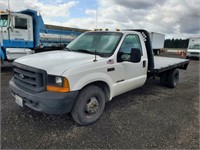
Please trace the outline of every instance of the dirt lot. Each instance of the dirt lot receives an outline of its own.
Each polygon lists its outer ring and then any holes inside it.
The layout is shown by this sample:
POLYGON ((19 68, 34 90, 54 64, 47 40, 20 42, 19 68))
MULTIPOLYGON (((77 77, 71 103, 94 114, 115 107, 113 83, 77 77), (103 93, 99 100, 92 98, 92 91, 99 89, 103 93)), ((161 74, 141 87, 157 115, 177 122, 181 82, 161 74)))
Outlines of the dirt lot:
MULTIPOLYGON (((41 113, 25 108, 23 109, 16 104, 9 91, 8 82, 12 75, 12 68, 2 68, 1 77, 1 148, 6 149, 46 149, 50 148, 52 149, 61 148, 65 149, 86 148, 118 148, 123 149, 127 148, 136 149, 163 148, 162 149, 170 148, 189 149, 199 149, 200 136, 199 135, 199 60, 191 60, 187 71, 180 70, 180 82, 176 89, 170 89, 159 85, 159 79, 153 80, 152 79, 148 80, 144 86, 138 89, 129 92, 114 98, 111 102, 107 103, 105 111, 100 120, 96 123, 87 127, 81 126, 75 123, 70 114, 62 115, 49 115, 41 113)), ((166 54, 170 57, 177 57, 176 55, 166 54)))

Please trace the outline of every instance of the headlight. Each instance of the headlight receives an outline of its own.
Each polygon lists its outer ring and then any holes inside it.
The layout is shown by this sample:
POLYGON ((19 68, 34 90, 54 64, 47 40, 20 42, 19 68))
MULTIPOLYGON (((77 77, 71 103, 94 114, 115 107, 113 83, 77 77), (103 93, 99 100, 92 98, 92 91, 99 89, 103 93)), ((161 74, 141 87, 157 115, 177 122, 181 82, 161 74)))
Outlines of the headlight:
POLYGON ((70 90, 70 88, 69 83, 67 78, 59 76, 48 75, 47 85, 47 89, 48 91, 61 92, 69 92, 70 90))
POLYGON ((61 87, 63 85, 63 81, 64 77, 58 76, 48 75, 47 84, 49 85, 61 87))
POLYGON ((63 85, 63 81, 61 77, 55 77, 55 81, 56 85, 62 86, 63 85))

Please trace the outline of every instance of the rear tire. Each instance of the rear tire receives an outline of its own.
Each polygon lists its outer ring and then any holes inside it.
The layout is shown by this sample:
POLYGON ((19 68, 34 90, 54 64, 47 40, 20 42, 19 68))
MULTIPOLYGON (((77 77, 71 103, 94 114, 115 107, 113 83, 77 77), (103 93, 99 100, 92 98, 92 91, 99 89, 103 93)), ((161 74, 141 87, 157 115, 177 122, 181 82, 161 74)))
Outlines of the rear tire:
POLYGON ((71 113, 74 120, 81 125, 89 125, 96 122, 100 117, 104 110, 105 106, 105 101, 106 101, 104 92, 103 91, 100 87, 93 85, 89 86, 88 86, 81 90, 78 96, 74 105, 71 113))
POLYGON ((166 86, 168 81, 168 74, 169 73, 165 72, 161 74, 160 77, 160 83, 162 86, 166 86))
POLYGON ((179 79, 179 71, 175 69, 170 71, 169 70, 168 79, 168 83, 167 83, 169 88, 175 88, 177 86, 179 79))
POLYGON ((160 50, 159 49, 155 49, 154 52, 155 55, 159 55, 160 54, 160 50))
POLYGON ((160 54, 160 50, 157 50, 157 55, 159 55, 160 54))

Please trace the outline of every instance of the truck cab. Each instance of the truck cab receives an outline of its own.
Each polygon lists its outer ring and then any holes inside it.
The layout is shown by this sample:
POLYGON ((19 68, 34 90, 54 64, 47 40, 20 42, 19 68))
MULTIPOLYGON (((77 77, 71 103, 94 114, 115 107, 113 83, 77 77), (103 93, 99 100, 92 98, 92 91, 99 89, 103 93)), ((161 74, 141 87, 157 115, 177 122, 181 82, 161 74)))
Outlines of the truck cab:
POLYGON ((40 52, 47 51, 62 49, 80 34, 86 31, 85 29, 72 28, 68 27, 49 25, 44 24, 42 17, 39 13, 33 10, 28 9, 23 11, 15 12, 1 12, 0 17, 0 44, 1 60, 13 60, 22 56, 40 52))
POLYGON ((33 43, 33 28, 32 17, 24 14, 16 13, 4 13, 0 15, 0 34, 1 46, 1 50, 5 52, 4 54, 6 54, 6 58, 9 60, 13 60, 21 56, 31 53, 30 49, 27 48, 33 48, 34 44, 33 43))

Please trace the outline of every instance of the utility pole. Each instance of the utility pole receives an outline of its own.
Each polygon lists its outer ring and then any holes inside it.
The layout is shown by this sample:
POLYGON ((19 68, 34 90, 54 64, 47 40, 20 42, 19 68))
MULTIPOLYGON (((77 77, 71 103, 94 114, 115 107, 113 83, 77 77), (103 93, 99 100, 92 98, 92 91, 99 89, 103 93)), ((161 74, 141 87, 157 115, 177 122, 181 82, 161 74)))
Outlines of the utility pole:
POLYGON ((98 22, 98 0, 97 0, 97 4, 96 13, 96 30, 97 28, 98 24, 97 26, 98 22))
POLYGON ((10 14, 10 1, 9 0, 7 1, 8 3, 8 10, 10 14))

